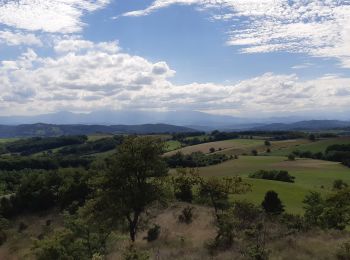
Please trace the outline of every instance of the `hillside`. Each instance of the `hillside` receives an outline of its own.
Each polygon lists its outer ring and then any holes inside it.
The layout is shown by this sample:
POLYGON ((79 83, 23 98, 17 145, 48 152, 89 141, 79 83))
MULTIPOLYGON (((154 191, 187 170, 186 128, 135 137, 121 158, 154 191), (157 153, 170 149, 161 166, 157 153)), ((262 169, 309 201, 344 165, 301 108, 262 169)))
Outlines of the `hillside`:
POLYGON ((46 137, 52 136, 71 135, 88 135, 98 133, 126 134, 149 134, 153 133, 157 134, 166 133, 176 133, 191 132, 195 130, 186 127, 163 124, 155 124, 133 125, 113 125, 109 126, 99 125, 65 125, 43 124, 39 124, 31 124, 14 126, 6 125, 0 125, 0 138, 27 137, 39 136, 46 137))

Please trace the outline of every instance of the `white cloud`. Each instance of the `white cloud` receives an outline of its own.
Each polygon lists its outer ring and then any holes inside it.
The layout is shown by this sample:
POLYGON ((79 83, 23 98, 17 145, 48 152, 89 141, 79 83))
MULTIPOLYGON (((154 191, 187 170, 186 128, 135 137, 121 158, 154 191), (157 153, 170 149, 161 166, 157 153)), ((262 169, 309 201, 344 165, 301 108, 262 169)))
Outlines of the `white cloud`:
POLYGON ((208 111, 219 111, 226 114, 233 113, 243 115, 266 113, 282 113, 326 109, 330 111, 340 111, 346 109, 350 101, 350 78, 333 75, 328 75, 312 80, 301 80, 295 75, 278 75, 269 73, 233 84, 195 83, 184 85, 176 85, 170 82, 170 78, 176 73, 164 62, 151 62, 141 57, 129 55, 121 50, 116 42, 93 43, 79 39, 66 39, 55 43, 54 49, 58 52, 52 57, 41 57, 30 49, 14 60, 2 61, 0 68, 0 101, 3 114, 18 114, 39 113, 67 109, 75 111, 89 111, 106 108, 113 109, 144 109, 175 110, 182 109, 208 111))
POLYGON ((19 45, 25 45, 42 46, 42 41, 33 34, 29 33, 24 33, 17 31, 18 32, 14 32, 7 30, 3 31, 0 31, 0 43, 4 43, 4 44, 12 46, 19 45))
POLYGON ((15 0, 17 1, 0 0, 0 23, 12 27, 33 31, 40 31, 52 33, 73 33, 81 31, 81 30, 84 25, 80 18, 86 13, 94 11, 104 7, 111 2, 108 0, 15 0))
POLYGON ((282 51, 304 53, 312 56, 328 58, 335 58, 339 60, 342 67, 346 68, 350 68, 350 25, 349 21, 350 13, 350 1, 329 0, 303 1, 295 0, 291 1, 287 0, 155 0, 147 9, 125 13, 124 16, 137 16, 148 15, 158 10, 175 4, 182 5, 194 5, 200 10, 214 9, 220 11, 212 15, 213 19, 232 21, 232 27, 229 31, 228 45, 239 46, 243 53, 258 53, 282 51))

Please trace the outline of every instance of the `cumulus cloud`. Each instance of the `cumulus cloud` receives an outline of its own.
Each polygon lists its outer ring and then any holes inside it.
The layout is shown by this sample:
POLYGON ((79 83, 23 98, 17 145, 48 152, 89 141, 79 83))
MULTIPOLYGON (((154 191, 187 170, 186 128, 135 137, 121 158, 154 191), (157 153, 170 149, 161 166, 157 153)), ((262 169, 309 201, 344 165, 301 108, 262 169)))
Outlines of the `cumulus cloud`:
POLYGON ((194 5, 201 11, 210 9, 214 9, 212 19, 232 21, 232 29, 228 30, 229 36, 226 44, 239 47, 243 53, 260 53, 282 51, 301 53, 305 53, 312 56, 328 58, 335 58, 340 61, 340 65, 345 68, 350 68, 350 25, 348 21, 350 16, 350 1, 329 0, 325 1, 319 0, 315 1, 283 0, 155 0, 150 6, 143 10, 132 11, 124 14, 124 16, 139 16, 148 15, 160 9, 173 5, 194 5), (219 13, 214 11, 219 9, 219 13))
POLYGON ((2 61, 0 68, 0 102, 2 106, 2 113, 15 114, 39 113, 67 109, 75 111, 89 111, 106 108, 113 109, 144 109, 175 110, 182 109, 208 111, 217 111, 228 114, 233 113, 243 115, 264 112, 276 112, 303 111, 323 109, 334 111, 344 109, 348 106, 350 99, 349 85, 350 79, 335 75, 328 75, 312 80, 300 80, 297 75, 279 75, 268 73, 230 85, 209 83, 192 83, 184 85, 177 85, 170 82, 175 73, 165 61, 151 62, 141 57, 129 55, 121 50, 116 42, 95 43, 78 39, 65 39, 55 42, 56 55, 50 57, 40 56, 34 50, 29 49, 13 60, 2 61))
POLYGON ((15 0, 17 1, 0 0, 0 24, 4 24, 11 27, 33 31, 40 31, 52 33, 75 33, 81 31, 84 24, 81 20, 81 17, 86 13, 92 12, 102 8, 109 4, 111 0, 15 0))
POLYGON ((29 33, 24 33, 17 31, 18 32, 14 32, 7 30, 4 31, 0 31, 0 43, 3 43, 10 46, 23 45, 25 45, 42 46, 42 42, 36 35, 29 33))

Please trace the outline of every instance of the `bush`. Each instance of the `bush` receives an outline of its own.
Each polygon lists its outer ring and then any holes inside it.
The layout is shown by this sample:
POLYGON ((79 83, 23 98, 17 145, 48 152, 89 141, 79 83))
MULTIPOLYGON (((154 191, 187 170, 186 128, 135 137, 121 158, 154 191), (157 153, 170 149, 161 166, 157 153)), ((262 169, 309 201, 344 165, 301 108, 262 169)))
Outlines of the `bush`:
POLYGON ((263 179, 278 181, 294 183, 294 181, 295 177, 290 175, 287 171, 282 170, 280 171, 274 170, 268 171, 264 170, 260 170, 256 172, 249 175, 250 178, 263 179))
POLYGON ((266 213, 272 214, 274 215, 278 215, 284 212, 284 206, 279 198, 277 193, 276 192, 271 190, 272 191, 268 191, 265 195, 264 201, 262 202, 262 206, 266 213))
POLYGON ((254 150, 251 151, 251 153, 253 156, 257 156, 258 155, 258 151, 254 149, 254 150))
POLYGON ((341 245, 336 253, 336 258, 339 260, 349 260, 350 258, 350 242, 346 242, 341 245))
POLYGON ((178 217, 178 221, 181 223, 183 223, 190 224, 192 222, 193 218, 193 207, 190 207, 188 206, 184 208, 181 213, 178 217))
POLYGON ((215 152, 215 148, 211 147, 209 150, 210 153, 214 153, 215 152))
POLYGON ((7 237, 6 233, 2 230, 0 228, 0 246, 4 244, 6 242, 7 238, 7 237))
POLYGON ((160 226, 158 225, 154 225, 153 227, 148 230, 146 239, 149 243, 150 242, 154 241, 158 239, 160 234, 160 226))
POLYGON ((149 260, 150 258, 149 253, 145 251, 143 251, 137 250, 133 245, 131 246, 130 246, 124 254, 123 256, 123 260, 149 260))
POLYGON ((289 154, 288 156, 288 160, 291 161, 295 161, 296 156, 293 154, 289 154))
POLYGON ((348 187, 348 184, 342 180, 340 179, 338 179, 334 181, 333 184, 333 190, 340 190, 348 187))

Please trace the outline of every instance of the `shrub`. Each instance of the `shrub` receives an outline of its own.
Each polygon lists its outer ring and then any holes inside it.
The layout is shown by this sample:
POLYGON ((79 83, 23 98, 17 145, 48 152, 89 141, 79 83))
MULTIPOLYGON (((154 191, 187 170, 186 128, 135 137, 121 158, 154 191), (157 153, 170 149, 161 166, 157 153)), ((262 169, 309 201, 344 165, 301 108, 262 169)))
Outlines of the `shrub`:
POLYGON ((182 223, 190 224, 192 222, 193 218, 193 207, 190 207, 188 206, 184 208, 181 213, 178 217, 179 222, 182 223))
POLYGON ((210 153, 214 153, 215 152, 215 148, 211 147, 209 150, 210 153))
POLYGON ((133 245, 131 246, 130 246, 124 254, 123 256, 123 260, 149 260, 150 258, 149 253, 145 251, 137 250, 133 245))
POLYGON ((154 241, 158 239, 160 234, 160 226, 158 225, 154 225, 153 227, 148 230, 146 239, 149 243, 150 242, 154 241))
POLYGON ((333 184, 333 190, 340 190, 348 187, 348 184, 342 180, 340 179, 338 179, 334 181, 333 184))
POLYGON ((290 175, 287 171, 282 170, 280 171, 274 170, 268 171, 264 170, 260 170, 256 172, 249 175, 250 178, 263 179, 279 181, 286 182, 294 183, 294 181, 295 177, 290 175))
POLYGON ((257 156, 258 155, 258 151, 254 149, 254 150, 251 151, 251 153, 253 156, 257 156))
POLYGON ((271 146, 271 145, 270 141, 266 140, 265 140, 264 144, 265 142, 265 146, 271 146))
POLYGON ((284 206, 279 198, 277 193, 276 192, 271 190, 272 191, 268 191, 265 195, 265 197, 262 203, 262 206, 266 213, 272 214, 274 215, 278 215, 284 212, 284 206))
POLYGON ((296 158, 294 154, 289 154, 288 156, 288 160, 291 161, 295 161, 295 157, 296 158))
POLYGON ((336 258, 339 260, 349 260, 350 258, 350 242, 346 242, 341 245, 336 253, 336 258))
POLYGON ((0 246, 4 244, 6 242, 7 238, 7 237, 6 233, 2 230, 0 230, 0 246))

